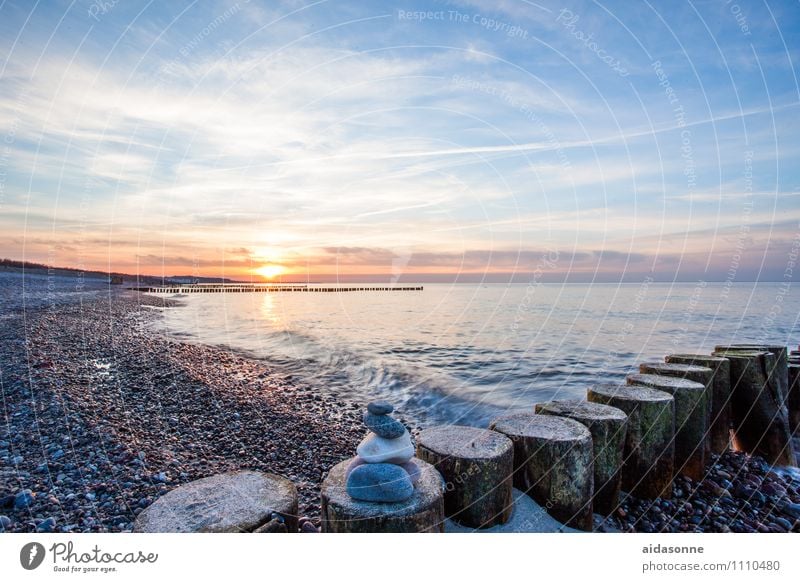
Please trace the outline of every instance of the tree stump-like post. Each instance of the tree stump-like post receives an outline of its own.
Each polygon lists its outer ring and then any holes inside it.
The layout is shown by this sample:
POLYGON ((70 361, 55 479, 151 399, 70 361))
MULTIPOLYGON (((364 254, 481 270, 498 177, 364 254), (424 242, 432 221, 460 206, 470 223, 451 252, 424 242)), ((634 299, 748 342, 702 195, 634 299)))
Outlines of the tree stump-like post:
POLYGON ((753 453, 763 456, 768 462, 781 465, 796 466, 789 427, 788 416, 780 401, 780 397, 774 388, 774 382, 770 382, 771 372, 774 368, 775 357, 771 352, 757 351, 726 350, 714 352, 714 355, 724 356, 731 361, 732 405, 734 440, 737 447, 744 452, 753 453))
POLYGON ((353 459, 348 459, 333 467, 321 485, 321 499, 322 531, 328 533, 443 533, 445 523, 443 494, 444 484, 442 477, 433 466, 419 459, 409 461, 416 465, 420 473, 412 497, 402 502, 388 503, 362 501, 353 499, 346 491, 346 472, 353 459))
POLYGON ((237 471, 207 477, 181 485, 161 497, 139 514, 134 524, 134 531, 146 533, 212 533, 255 532, 273 520, 282 524, 280 531, 292 533, 297 531, 298 517, 298 499, 295 485, 290 481, 277 475, 252 471, 237 471))
POLYGON ((787 403, 788 393, 788 348, 782 345, 766 344, 733 344, 731 345, 720 345, 715 347, 715 351, 738 351, 751 352, 755 351, 771 353, 774 357, 768 370, 768 384, 776 396, 788 421, 788 407, 787 403))
POLYGON ((696 480, 703 479, 706 457, 705 439, 707 432, 708 413, 705 398, 706 388, 704 384, 680 378, 650 374, 632 374, 627 376, 626 380, 629 385, 644 386, 671 394, 674 398, 674 442, 674 469, 676 474, 680 473, 696 480))
POLYGON ((694 365, 706 367, 712 369, 712 390, 710 404, 709 436, 707 441, 710 445, 711 452, 720 454, 726 451, 730 445, 731 407, 730 403, 731 395, 730 361, 725 358, 698 354, 672 354, 665 357, 667 363, 694 365))
MULTIPOLYGON (((710 437, 711 415, 713 392, 713 370, 709 367, 690 364, 677 364, 658 362, 646 362, 639 365, 639 373, 685 379, 702 384, 705 388, 703 395, 704 402, 701 406, 706 410, 705 430, 702 440, 704 448, 704 454, 703 465, 710 458, 711 450, 710 437)), ((677 400, 676 402, 676 432, 677 428, 677 400)))
POLYGON ((671 498, 674 467, 674 397, 668 393, 644 387, 612 384, 600 384, 588 389, 587 396, 589 401, 615 407, 623 411, 628 417, 625 446, 623 456, 622 481, 622 489, 636 496, 648 499, 659 497, 666 499, 671 498))
POLYGON ((514 462, 512 440, 495 431, 463 426, 443 426, 424 430, 418 435, 416 453, 418 457, 435 467, 445 480, 444 504, 446 516, 465 526, 476 528, 486 528, 505 523, 510 519, 513 507, 512 491, 514 462))
POLYGON ((519 413, 497 418, 491 422, 490 428, 509 437, 514 444, 514 486, 527 493, 548 511, 550 515, 566 525, 591 532, 593 522, 592 496, 593 492, 593 480, 592 441, 591 434, 585 426, 571 419, 530 413, 519 413))
POLYGON ((622 466, 627 424, 627 415, 620 409, 602 404, 580 400, 563 400, 536 404, 536 413, 565 417, 579 422, 588 428, 592 436, 593 448, 594 488, 593 506, 596 513, 609 515, 618 508, 621 483, 622 466))
POLYGON ((794 364, 789 364, 788 369, 789 385, 788 390, 787 403, 789 411, 789 427, 792 435, 796 434, 800 429, 800 365, 794 364))

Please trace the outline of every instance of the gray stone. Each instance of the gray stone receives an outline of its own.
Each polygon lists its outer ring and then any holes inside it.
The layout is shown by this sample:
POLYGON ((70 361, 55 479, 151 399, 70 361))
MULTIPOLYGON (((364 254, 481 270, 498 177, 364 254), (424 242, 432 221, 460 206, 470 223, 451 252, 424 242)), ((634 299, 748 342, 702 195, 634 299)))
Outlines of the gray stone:
POLYGON ((40 533, 49 533, 53 531, 56 525, 56 520, 52 516, 41 521, 36 527, 36 531, 40 533))
POLYGON ((379 400, 371 402, 367 405, 367 409, 371 414, 376 415, 384 415, 392 413, 395 410, 392 404, 386 401, 379 400))
POLYGON ((31 490, 27 489, 19 492, 15 495, 14 502, 14 507, 19 510, 27 508, 33 503, 34 499, 34 495, 31 490))
POLYGON ((322 531, 330 533, 362 533, 385 532, 390 533, 423 532, 442 532, 444 527, 443 479, 433 466, 418 459, 411 460, 420 470, 420 477, 413 494, 409 499, 398 503, 372 503, 353 499, 346 491, 345 470, 352 460, 348 459, 333 467, 321 486, 322 531))
POLYGON ((373 433, 369 434, 357 447, 357 454, 367 463, 386 463, 401 464, 406 462, 414 456, 414 449, 409 434, 406 430, 401 437, 393 439, 385 439, 373 433))
POLYGON ((376 415, 366 411, 363 416, 363 422, 368 429, 382 438, 391 439, 399 438, 405 433, 406 429, 400 422, 388 415, 376 415))
POLYGON ((399 465, 401 467, 408 473, 411 480, 412 484, 416 484, 420 477, 420 471, 417 465, 410 461, 399 465))
POLYGON ((173 490, 160 498, 139 514, 134 525, 134 531, 151 533, 162 532, 242 532, 253 531, 273 520, 272 514, 277 512, 284 518, 287 531, 297 532, 297 492, 294 483, 276 475, 251 471, 239 471, 214 476, 194 481, 173 490))
POLYGON ((4 531, 6 530, 10 527, 11 523, 11 519, 4 515, 0 515, 0 531, 4 531))
POLYGON ((347 480, 346 486, 347 492, 353 499, 370 502, 391 503, 401 502, 411 497, 415 491, 409 475, 407 471, 397 465, 384 463, 362 465, 354 469, 347 480))

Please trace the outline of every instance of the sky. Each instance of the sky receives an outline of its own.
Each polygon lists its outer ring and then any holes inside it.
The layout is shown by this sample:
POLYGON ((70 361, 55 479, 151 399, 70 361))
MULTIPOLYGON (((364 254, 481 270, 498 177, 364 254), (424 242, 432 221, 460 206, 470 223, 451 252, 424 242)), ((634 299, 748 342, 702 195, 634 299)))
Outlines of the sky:
POLYGON ((0 1, 0 256, 61 266, 155 275, 223 276, 245 280, 546 282, 551 281, 791 281, 800 247, 800 5, 796 2, 530 2, 525 0, 396 2, 289 1, 0 1))

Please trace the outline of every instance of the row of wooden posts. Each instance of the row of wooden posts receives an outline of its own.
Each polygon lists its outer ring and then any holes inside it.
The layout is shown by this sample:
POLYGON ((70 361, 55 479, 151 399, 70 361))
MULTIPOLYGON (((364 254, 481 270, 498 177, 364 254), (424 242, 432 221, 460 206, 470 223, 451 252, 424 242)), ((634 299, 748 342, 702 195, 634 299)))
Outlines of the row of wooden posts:
POLYGON ((673 477, 680 474, 701 481, 713 453, 719 454, 730 448, 761 456, 774 465, 797 466, 791 436, 800 433, 800 351, 789 352, 784 345, 718 345, 712 354, 671 354, 662 362, 642 363, 638 373, 628 375, 625 384, 601 384, 588 387, 586 400, 549 401, 535 405, 535 410, 496 418, 487 429, 452 426, 425 429, 417 436, 417 456, 421 466, 434 467, 444 481, 441 515, 432 494, 428 502, 405 508, 386 507, 385 515, 342 495, 344 465, 331 473, 322 488, 323 531, 442 531, 445 516, 467 527, 486 528, 508 522, 512 511, 512 487, 527 493, 562 524, 590 532, 594 513, 609 515, 618 507, 621 490, 644 499, 671 498, 673 477))
MULTIPOLYGON (((468 528, 488 528, 508 522, 513 513, 515 489, 531 497, 562 524, 589 532, 593 527, 593 514, 610 515, 618 506, 622 490, 643 499, 671 498, 673 477, 680 474, 701 481, 711 457, 730 448, 761 456, 773 465, 797 466, 791 438, 800 434, 800 351, 789 352, 784 345, 718 345, 711 355, 671 354, 662 362, 644 363, 621 384, 599 384, 588 387, 586 400, 558 400, 537 404, 534 410, 496 418, 487 429, 451 425, 427 429, 418 434, 415 463, 419 471, 415 494, 406 502, 387 504, 354 501, 346 492, 346 470, 352 459, 345 460, 331 469, 321 486, 322 532, 444 532, 447 517, 468 528)), ((171 491, 140 514, 134 531, 297 531, 297 491, 291 482, 276 475, 246 471, 200 479, 171 491)))

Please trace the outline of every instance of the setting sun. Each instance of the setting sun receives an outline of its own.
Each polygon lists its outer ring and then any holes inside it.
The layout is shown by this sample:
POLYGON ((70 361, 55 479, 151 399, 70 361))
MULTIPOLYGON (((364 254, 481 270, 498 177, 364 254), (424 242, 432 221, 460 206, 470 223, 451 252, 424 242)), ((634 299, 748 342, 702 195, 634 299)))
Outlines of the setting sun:
POLYGON ((266 279, 273 279, 281 275, 285 272, 285 268, 279 265, 269 264, 270 265, 265 265, 255 270, 254 272, 259 275, 266 279))

